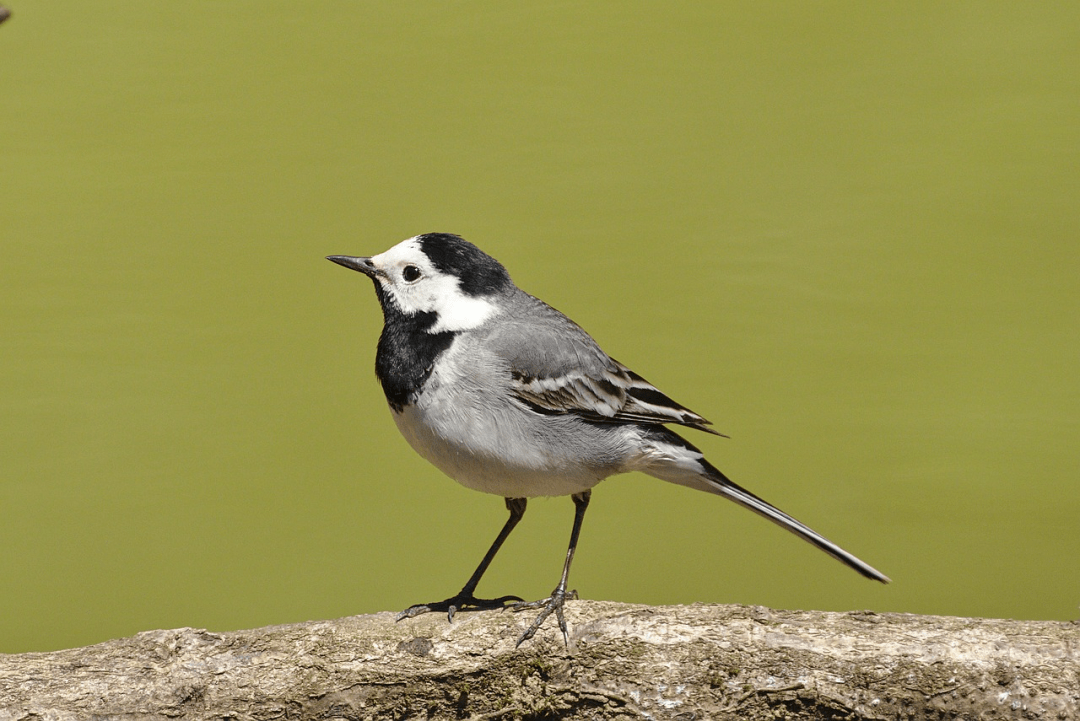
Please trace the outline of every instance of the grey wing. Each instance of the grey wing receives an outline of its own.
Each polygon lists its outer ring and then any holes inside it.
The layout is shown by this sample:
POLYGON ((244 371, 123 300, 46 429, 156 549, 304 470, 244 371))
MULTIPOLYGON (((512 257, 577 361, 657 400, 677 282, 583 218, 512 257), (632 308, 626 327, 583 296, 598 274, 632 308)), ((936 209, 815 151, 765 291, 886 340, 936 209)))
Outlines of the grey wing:
POLYGON ((501 323, 488 339, 489 346, 509 365, 512 394, 533 411, 548 414, 574 414, 599 422, 631 422, 657 425, 671 423, 682 425, 718 435, 722 435, 709 427, 709 421, 673 400, 646 380, 606 354, 590 335, 563 314, 529 295, 531 306, 522 321, 501 323))

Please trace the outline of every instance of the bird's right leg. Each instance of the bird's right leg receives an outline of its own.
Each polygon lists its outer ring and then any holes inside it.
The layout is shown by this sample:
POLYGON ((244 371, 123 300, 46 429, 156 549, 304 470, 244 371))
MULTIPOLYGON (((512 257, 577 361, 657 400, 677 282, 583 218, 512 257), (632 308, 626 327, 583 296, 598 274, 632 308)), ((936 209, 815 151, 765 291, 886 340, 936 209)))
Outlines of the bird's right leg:
POLYGON ((398 614, 397 621, 430 612, 447 612, 449 621, 452 621, 456 612, 464 610, 478 610, 501 609, 511 602, 520 602, 524 599, 510 595, 492 599, 479 599, 472 595, 480 580, 502 545, 525 513, 527 498, 506 498, 505 502, 510 515, 504 526, 479 565, 461 591, 453 597, 443 601, 414 605, 398 614))

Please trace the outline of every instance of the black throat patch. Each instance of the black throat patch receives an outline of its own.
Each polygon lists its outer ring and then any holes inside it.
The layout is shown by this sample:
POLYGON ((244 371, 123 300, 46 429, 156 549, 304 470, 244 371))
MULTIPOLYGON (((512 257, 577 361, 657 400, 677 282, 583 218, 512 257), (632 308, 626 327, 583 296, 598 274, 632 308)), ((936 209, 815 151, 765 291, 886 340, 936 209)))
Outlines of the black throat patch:
POLYGON ((382 386, 389 405, 396 412, 401 412, 405 406, 413 402, 417 393, 430 374, 437 358, 450 347, 457 332, 449 331, 434 333, 427 332, 437 321, 437 314, 429 311, 406 315, 385 295, 380 283, 374 280, 376 290, 384 316, 384 327, 378 342, 375 365, 376 374, 382 386))

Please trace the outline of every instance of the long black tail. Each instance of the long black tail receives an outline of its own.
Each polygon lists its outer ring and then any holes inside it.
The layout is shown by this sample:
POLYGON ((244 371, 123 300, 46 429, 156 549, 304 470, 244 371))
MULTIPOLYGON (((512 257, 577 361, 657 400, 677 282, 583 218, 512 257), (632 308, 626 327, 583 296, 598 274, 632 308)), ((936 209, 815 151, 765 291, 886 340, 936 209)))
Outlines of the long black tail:
POLYGON ((733 482, 706 460, 702 458, 698 461, 705 469, 708 479, 715 486, 709 490, 735 502, 744 507, 757 513, 798 536, 868 578, 889 584, 889 578, 871 566, 814 531, 799 521, 733 482))

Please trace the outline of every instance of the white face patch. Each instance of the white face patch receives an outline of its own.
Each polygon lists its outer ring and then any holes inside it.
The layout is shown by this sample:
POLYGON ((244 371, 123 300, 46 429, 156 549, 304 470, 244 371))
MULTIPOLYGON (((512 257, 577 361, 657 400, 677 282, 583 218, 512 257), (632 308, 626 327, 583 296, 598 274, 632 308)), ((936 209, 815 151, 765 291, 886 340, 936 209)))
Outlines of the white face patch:
POLYGON ((493 303, 481 298, 469 296, 462 292, 457 278, 439 271, 424 254, 415 238, 411 238, 370 259, 378 272, 376 278, 401 311, 410 316, 419 312, 434 312, 438 319, 429 332, 466 331, 480 326, 499 311, 493 303))

